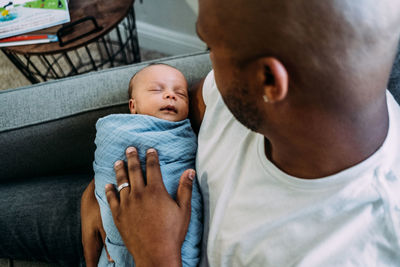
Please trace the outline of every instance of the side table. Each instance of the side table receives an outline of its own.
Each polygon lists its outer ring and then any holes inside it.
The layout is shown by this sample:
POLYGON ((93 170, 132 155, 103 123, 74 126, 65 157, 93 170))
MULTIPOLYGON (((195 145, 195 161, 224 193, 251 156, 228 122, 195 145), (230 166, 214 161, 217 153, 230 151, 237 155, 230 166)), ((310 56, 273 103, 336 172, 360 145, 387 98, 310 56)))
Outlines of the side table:
POLYGON ((3 52, 31 83, 37 83, 51 79, 57 79, 115 66, 140 62, 140 55, 133 4, 135 0, 115 0, 111 1, 101 0, 68 0, 71 22, 62 26, 57 26, 34 32, 36 34, 44 33, 51 34, 63 33, 59 42, 43 44, 27 45, 2 48, 3 52))

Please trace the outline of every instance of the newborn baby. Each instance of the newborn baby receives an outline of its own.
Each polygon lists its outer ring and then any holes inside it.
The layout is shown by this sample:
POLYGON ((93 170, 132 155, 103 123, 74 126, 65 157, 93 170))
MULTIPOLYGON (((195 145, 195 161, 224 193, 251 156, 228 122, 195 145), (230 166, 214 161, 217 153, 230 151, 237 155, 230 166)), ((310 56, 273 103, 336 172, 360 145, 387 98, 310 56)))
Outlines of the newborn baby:
MULTIPOLYGON (((117 229, 114 224, 111 212, 105 194, 105 185, 111 183, 116 185, 115 174, 113 166, 117 160, 126 160, 125 153, 126 148, 130 146, 136 147, 138 152, 143 172, 145 167, 145 154, 148 148, 155 148, 158 152, 161 170, 165 186, 169 194, 175 199, 180 176, 187 169, 195 167, 195 159, 197 144, 196 137, 187 118, 188 114, 188 101, 187 81, 181 72, 171 66, 163 64, 154 64, 146 67, 133 76, 129 84, 129 93, 130 99, 129 104, 130 114, 115 114, 99 119, 96 125, 97 132, 95 142, 96 146, 95 159, 93 164, 95 175, 95 192, 100 208, 103 225, 106 235, 105 243, 110 256, 113 262, 109 262, 104 248, 99 260, 99 266, 134 266, 134 260, 127 250, 117 229)), ((193 187, 191 213, 191 218, 187 234, 181 250, 183 266, 197 266, 200 258, 200 246, 202 231, 202 201, 197 182, 193 182, 193 187)))

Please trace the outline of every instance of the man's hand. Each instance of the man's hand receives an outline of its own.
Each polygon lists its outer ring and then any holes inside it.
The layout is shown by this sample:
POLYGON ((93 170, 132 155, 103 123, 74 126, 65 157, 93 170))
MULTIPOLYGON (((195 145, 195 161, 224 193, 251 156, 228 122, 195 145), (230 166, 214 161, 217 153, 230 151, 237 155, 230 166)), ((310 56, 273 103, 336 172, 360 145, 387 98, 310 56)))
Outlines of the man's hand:
MULTIPOLYGON (((96 266, 98 265, 99 258, 102 250, 105 238, 105 233, 102 224, 99 206, 95 196, 94 190, 95 190, 94 180, 93 179, 84 192, 81 199, 81 213, 82 241, 85 259, 87 267, 96 266)), ((112 261, 107 251, 108 260, 112 261)))
POLYGON ((130 187, 123 187, 118 197, 113 185, 106 185, 106 195, 113 215, 114 221, 128 250, 133 256, 137 266, 181 266, 181 247, 188 229, 190 219, 191 205, 192 184, 195 174, 194 170, 186 170, 181 176, 177 193, 177 201, 173 200, 166 190, 162 179, 157 152, 153 149, 147 150, 146 163, 147 185, 143 177, 137 152, 135 148, 131 147, 126 150, 128 171, 125 170, 123 161, 116 161, 115 169, 118 186, 125 183, 129 183, 130 187))

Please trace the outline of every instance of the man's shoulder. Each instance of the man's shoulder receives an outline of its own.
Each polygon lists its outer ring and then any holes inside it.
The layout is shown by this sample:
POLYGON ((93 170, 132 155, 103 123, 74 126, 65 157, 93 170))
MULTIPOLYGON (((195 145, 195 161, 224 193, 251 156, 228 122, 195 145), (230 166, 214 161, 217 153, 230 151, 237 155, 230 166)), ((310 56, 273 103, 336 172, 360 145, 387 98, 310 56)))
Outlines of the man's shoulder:
POLYGON ((219 95, 219 91, 218 90, 215 81, 214 72, 215 71, 211 70, 206 77, 203 84, 202 93, 204 102, 206 106, 212 105, 211 104, 210 102, 214 101, 219 95))

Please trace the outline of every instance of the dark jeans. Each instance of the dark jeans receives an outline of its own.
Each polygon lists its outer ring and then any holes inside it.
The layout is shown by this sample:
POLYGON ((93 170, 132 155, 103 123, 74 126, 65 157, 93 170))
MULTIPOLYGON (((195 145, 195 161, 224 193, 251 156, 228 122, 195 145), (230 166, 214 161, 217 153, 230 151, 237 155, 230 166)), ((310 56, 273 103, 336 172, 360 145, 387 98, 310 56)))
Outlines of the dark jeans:
POLYGON ((79 266, 83 260, 83 253, 81 241, 80 212, 80 197, 93 176, 86 173, 86 175, 70 175, 55 177, 34 178, 27 181, 2 183, 0 187, 0 258, 8 258, 59 263, 64 266, 79 266))

